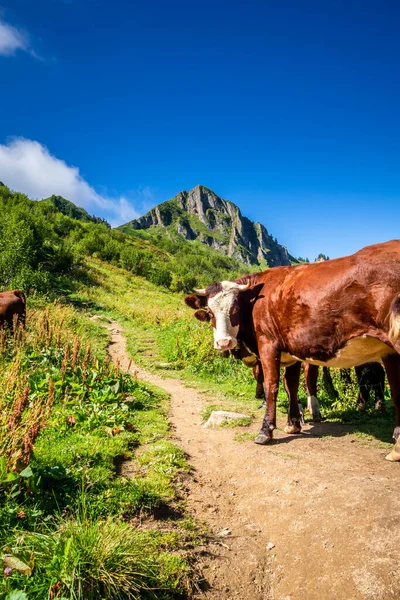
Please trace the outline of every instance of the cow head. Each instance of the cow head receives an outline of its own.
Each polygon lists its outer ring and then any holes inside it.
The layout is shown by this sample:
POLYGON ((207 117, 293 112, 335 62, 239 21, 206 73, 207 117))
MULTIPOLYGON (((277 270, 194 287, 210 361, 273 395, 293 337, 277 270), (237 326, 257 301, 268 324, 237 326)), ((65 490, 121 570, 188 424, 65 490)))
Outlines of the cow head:
POLYGON ((185 303, 197 311, 193 314, 199 321, 211 321, 213 327, 214 339, 214 348, 220 351, 226 351, 234 349, 237 344, 237 338, 240 322, 239 294, 250 287, 250 283, 242 284, 238 284, 234 282, 224 281, 211 285, 207 288, 202 290, 194 290, 196 293, 185 298, 185 303))

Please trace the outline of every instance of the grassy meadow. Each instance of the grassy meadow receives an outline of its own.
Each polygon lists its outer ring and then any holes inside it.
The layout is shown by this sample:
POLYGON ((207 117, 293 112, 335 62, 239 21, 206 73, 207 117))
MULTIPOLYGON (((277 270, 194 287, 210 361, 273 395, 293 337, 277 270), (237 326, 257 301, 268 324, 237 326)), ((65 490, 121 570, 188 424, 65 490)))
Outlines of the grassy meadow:
POLYGON ((176 476, 190 472, 184 454, 169 440, 168 399, 167 395, 118 371, 105 356, 107 337, 104 328, 71 306, 31 301, 26 332, 18 331, 14 337, 2 333, 0 383, 1 396, 0 461, 0 534, 4 565, 0 588, 0 598, 38 600, 61 598, 89 600, 133 598, 172 598, 191 590, 194 579, 190 550, 198 533, 186 511, 176 476), (158 520, 157 514, 177 514, 176 521, 158 520), (138 527, 141 520, 152 522, 148 527, 138 527))
MULTIPOLYGON (((91 282, 77 287, 72 296, 76 302, 94 311, 110 313, 123 325, 128 341, 128 349, 135 362, 162 375, 178 377, 206 392, 205 401, 205 414, 218 409, 235 410, 249 414, 251 418, 261 419, 263 412, 259 408, 261 400, 254 399, 255 385, 252 370, 233 358, 222 359, 213 348, 211 326, 207 323, 202 323, 193 318, 193 311, 183 303, 184 294, 163 289, 140 277, 135 276, 119 268, 102 263, 97 260, 90 259, 86 262, 88 276, 91 282)), ((346 422, 349 426, 349 431, 364 439, 378 439, 389 447, 393 430, 394 414, 388 385, 385 394, 385 414, 374 411, 373 402, 362 414, 357 409, 358 386, 354 371, 350 373, 350 382, 341 378, 339 370, 331 370, 334 385, 338 393, 338 398, 332 398, 324 387, 321 368, 318 395, 323 417, 328 420, 346 422)), ((286 415, 288 405, 286 394, 281 384, 278 400, 278 410, 286 415)), ((307 399, 305 383, 302 377, 299 393, 300 402, 306 407, 307 399)))
MULTIPOLYGON (((57 196, 37 203, 0 185, 0 289, 24 288, 28 297, 27 329, 14 333, 0 331, 0 535, 3 575, 0 579, 0 600, 77 600, 168 599, 189 597, 201 578, 194 561, 195 548, 204 533, 186 507, 183 481, 191 475, 187 459, 171 437, 168 418, 169 395, 118 370, 106 356, 109 333, 103 325, 110 316, 120 323, 128 340, 128 350, 135 363, 164 376, 178 377, 204 393, 204 419, 215 409, 238 410, 251 418, 241 425, 261 421, 260 400, 254 400, 255 384, 251 370, 232 358, 223 359, 213 350, 211 327, 193 319, 193 312, 183 304, 184 294, 193 287, 246 272, 246 266, 195 242, 185 242, 155 234, 141 237, 117 231, 57 196)), ((331 399, 320 381, 319 397, 324 418, 348 423, 348 432, 357 435, 363 444, 373 440, 390 445, 394 418, 387 389, 386 414, 376 413, 371 407, 361 414, 356 410, 358 390, 354 375, 349 385, 335 372, 333 380, 340 397, 331 399)), ((255 434, 242 430, 233 438, 239 443, 252 443, 255 434)), ((281 388, 278 407, 282 414, 287 410, 287 397, 281 388)), ((299 399, 306 405, 306 391, 302 382, 299 399)))

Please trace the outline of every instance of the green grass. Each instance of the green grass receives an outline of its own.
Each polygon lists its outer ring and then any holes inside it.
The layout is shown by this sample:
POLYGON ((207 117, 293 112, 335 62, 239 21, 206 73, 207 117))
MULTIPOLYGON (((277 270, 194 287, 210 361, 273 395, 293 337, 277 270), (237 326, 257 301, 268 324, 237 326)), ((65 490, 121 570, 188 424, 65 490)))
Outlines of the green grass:
POLYGON ((239 433, 236 433, 234 437, 234 441, 241 443, 244 442, 253 441, 257 438, 257 433, 253 432, 243 432, 239 433))
MULTIPOLYGON (((192 589, 195 579, 190 555, 203 533, 186 509, 178 479, 191 473, 185 455, 170 439, 168 416, 169 398, 165 392, 120 373, 107 364, 105 349, 109 335, 103 323, 110 317, 121 323, 128 340, 128 350, 136 363, 166 376, 176 376, 204 393, 204 420, 214 410, 231 410, 248 414, 250 418, 238 424, 245 427, 254 419, 261 421, 260 400, 253 399, 255 388, 252 371, 233 359, 223 359, 212 349, 212 334, 209 325, 198 323, 183 302, 183 295, 160 288, 117 267, 92 259, 87 262, 81 281, 67 282, 61 303, 47 303, 39 296, 29 300, 28 330, 24 340, 7 341, 0 358, 1 449, 0 470, 0 538, 4 553, 27 563, 33 574, 28 577, 16 568, 0 582, 0 596, 4 597, 14 590, 27 593, 29 600, 42 599, 54 589, 70 599, 151 597, 167 600, 192 589), (15 434, 8 436, 10 416, 23 395, 27 382, 29 403, 25 408, 15 434), (40 433, 30 454, 28 464, 21 462, 24 456, 23 438, 34 423, 39 424, 40 433), (136 527, 138 515, 151 517, 145 531, 136 527), (108 587, 104 588, 103 566, 109 574, 108 587), (106 535, 111 522, 113 526, 112 540, 106 535), (162 515, 162 530, 157 527, 158 515, 162 515), (63 367, 68 343, 69 349, 67 365, 63 367), (84 553, 85 545, 91 548, 90 556, 84 553), (126 547, 141 550, 130 554, 126 547), (127 595, 125 586, 130 586, 132 596, 127 595), (47 415, 42 426, 40 412, 47 415), (77 358, 72 359, 77 342, 77 358)), ((322 414, 327 421, 347 424, 341 434, 354 435, 358 443, 374 443, 386 448, 391 445, 393 410, 387 397, 385 416, 370 409, 361 414, 356 409, 357 387, 355 380, 345 387, 337 373, 334 382, 339 392, 339 401, 329 398, 320 382, 319 396, 322 414)), ((240 431, 233 437, 238 443, 252 442, 254 432, 240 431)), ((278 398, 279 415, 287 413, 287 398, 282 388, 278 398)), ((306 406, 306 393, 303 382, 299 392, 301 402, 306 406)))
POLYGON ((0 358, 0 399, 2 420, 0 472, 0 540, 4 555, 9 555, 14 566, 8 576, 0 580, 0 598, 14 591, 26 592, 29 600, 42 600, 52 594, 75 600, 96 600, 112 598, 157 598, 165 600, 184 593, 194 585, 195 580, 189 548, 200 534, 186 529, 187 512, 177 490, 178 474, 190 472, 185 454, 169 440, 168 408, 170 400, 165 392, 121 373, 105 360, 106 333, 100 322, 89 320, 86 313, 55 303, 47 305, 37 297, 28 313, 27 334, 13 342, 10 338, 0 358), (178 516, 170 526, 165 519, 162 533, 156 531, 157 511, 178 516), (134 523, 138 514, 152 516, 151 525, 144 531, 136 529, 134 523), (37 428, 33 448, 26 450, 26 438, 33 426, 37 428), (16 417, 16 408, 21 401, 27 381, 27 400, 16 417), (32 572, 29 576, 21 572, 18 561, 28 565, 32 572), (16 425, 11 436, 7 433, 15 420, 16 425))
MULTIPOLYGON (((251 370, 232 358, 222 360, 213 349, 211 327, 207 324, 200 323, 193 318, 193 312, 183 304, 184 295, 157 288, 144 279, 130 276, 122 270, 115 267, 106 267, 98 261, 90 261, 89 266, 94 277, 100 283, 98 288, 82 288, 77 292, 88 301, 97 297, 111 314, 123 324, 128 340, 128 348, 136 363, 168 377, 176 376, 205 393, 204 400, 204 410, 210 412, 213 405, 222 410, 231 410, 248 414, 257 420, 261 419, 260 400, 254 400, 255 384, 251 370), (113 289, 118 289, 118 296, 113 293, 113 289)), ((330 398, 324 389, 321 375, 318 394, 323 418, 330 422, 347 423, 349 433, 364 434, 385 444, 391 444, 394 416, 389 390, 386 390, 386 414, 376 413, 371 406, 362 414, 356 409, 358 386, 353 373, 351 385, 343 383, 338 370, 332 370, 335 388, 339 391, 339 400, 330 398)), ((278 400, 278 414, 283 415, 287 413, 287 397, 281 384, 278 400)), ((302 378, 299 394, 299 398, 305 408, 307 401, 305 386, 302 378)))

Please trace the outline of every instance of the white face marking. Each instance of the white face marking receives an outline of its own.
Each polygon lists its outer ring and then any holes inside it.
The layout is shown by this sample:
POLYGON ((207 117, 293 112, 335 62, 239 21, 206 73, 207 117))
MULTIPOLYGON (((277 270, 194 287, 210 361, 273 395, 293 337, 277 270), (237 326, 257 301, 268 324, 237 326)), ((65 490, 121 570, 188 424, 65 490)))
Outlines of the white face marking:
POLYGON ((239 289, 237 284, 232 282, 224 281, 221 284, 223 290, 208 300, 208 305, 215 317, 216 322, 216 326, 213 330, 214 336, 214 348, 220 350, 229 350, 235 348, 237 341, 237 335, 239 330, 239 326, 232 326, 230 318, 230 312, 233 304, 239 293, 239 289), (225 342, 222 348, 217 342, 225 342))

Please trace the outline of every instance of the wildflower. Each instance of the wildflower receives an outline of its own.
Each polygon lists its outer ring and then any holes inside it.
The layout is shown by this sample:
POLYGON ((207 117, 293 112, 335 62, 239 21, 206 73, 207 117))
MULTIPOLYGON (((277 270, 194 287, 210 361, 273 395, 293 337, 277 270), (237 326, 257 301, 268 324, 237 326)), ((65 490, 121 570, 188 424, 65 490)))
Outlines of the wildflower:
POLYGON ((11 433, 20 422, 22 414, 27 404, 29 391, 29 387, 30 386, 26 385, 19 399, 16 400, 13 407, 13 410, 8 420, 8 428, 11 433))
POLYGON ((10 567, 5 567, 4 572, 4 577, 8 577, 11 573, 12 572, 12 568, 10 567))
POLYGON ((70 347, 68 343, 65 346, 64 350, 64 354, 62 363, 61 368, 61 374, 63 377, 67 368, 69 359, 70 351, 70 347))
POLYGON ((76 420, 74 416, 72 415, 68 417, 67 422, 72 425, 75 425, 76 424, 76 420))
POLYGON ((78 337, 76 337, 75 340, 74 344, 72 361, 72 365, 74 369, 75 370, 79 352, 80 345, 80 341, 78 337))
POLYGON ((83 359, 82 366, 82 367, 85 372, 87 368, 89 363, 91 351, 91 347, 90 344, 87 344, 85 354, 83 359))
POLYGON ((26 466, 30 461, 31 454, 34 446, 34 443, 40 431, 41 427, 39 423, 34 423, 29 429, 25 435, 23 441, 23 462, 26 466))

